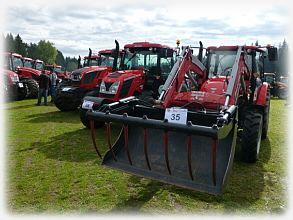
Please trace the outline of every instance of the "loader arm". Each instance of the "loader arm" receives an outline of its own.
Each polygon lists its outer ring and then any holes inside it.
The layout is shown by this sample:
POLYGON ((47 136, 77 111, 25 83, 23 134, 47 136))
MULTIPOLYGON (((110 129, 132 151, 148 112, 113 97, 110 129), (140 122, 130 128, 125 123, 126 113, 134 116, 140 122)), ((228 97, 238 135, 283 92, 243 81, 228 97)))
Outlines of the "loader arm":
MULTIPOLYGON (((185 75, 189 73, 191 71, 195 73, 199 76, 198 83, 200 85, 201 85, 206 77, 206 69, 205 67, 200 61, 197 57, 192 54, 192 49, 189 47, 183 47, 183 49, 180 56, 177 60, 172 69, 163 87, 161 95, 160 94, 159 100, 164 108, 166 108, 170 106, 173 97, 178 93, 179 85, 184 81, 185 77, 185 75)), ((192 78, 192 81, 197 81, 193 79, 191 75, 188 76, 192 78)))

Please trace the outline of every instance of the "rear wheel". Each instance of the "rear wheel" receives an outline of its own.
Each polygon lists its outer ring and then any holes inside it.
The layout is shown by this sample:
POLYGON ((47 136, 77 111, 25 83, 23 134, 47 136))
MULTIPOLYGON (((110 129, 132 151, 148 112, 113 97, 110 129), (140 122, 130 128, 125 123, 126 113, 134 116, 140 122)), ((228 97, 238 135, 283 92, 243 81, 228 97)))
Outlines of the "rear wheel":
POLYGON ((39 86, 36 80, 32 79, 25 79, 22 81, 24 85, 26 85, 28 90, 27 97, 28 98, 36 98, 38 95, 39 86))
POLYGON ((262 139, 268 138, 267 137, 269 123, 269 119, 270 105, 270 92, 269 90, 267 91, 266 104, 264 108, 263 117, 263 122, 262 135, 262 139))
POLYGON ((60 92, 56 94, 55 100, 54 102, 56 107, 60 110, 65 112, 68 111, 73 111, 77 109, 80 104, 80 98, 75 95, 77 94, 71 93, 60 92))
POLYGON ((241 152, 242 160, 246 162, 254 162, 258 159, 261 142, 262 133, 263 127, 263 115, 260 113, 256 111, 250 110, 248 110, 245 114, 244 118, 242 135, 242 139, 241 152))

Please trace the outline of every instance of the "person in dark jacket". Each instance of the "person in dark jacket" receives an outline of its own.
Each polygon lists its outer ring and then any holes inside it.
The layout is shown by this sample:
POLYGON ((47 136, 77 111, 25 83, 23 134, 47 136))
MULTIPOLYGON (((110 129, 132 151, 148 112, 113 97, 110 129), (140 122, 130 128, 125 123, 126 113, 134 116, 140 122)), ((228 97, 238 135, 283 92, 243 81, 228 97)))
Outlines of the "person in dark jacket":
POLYGON ((153 98, 156 99, 158 98, 160 94, 159 95, 159 91, 158 91, 160 86, 164 84, 164 81, 161 76, 161 72, 159 71, 158 71, 154 74, 155 76, 152 86, 153 92, 153 98))
POLYGON ((37 105, 40 105, 41 103, 42 96, 44 96, 44 105, 47 105, 47 100, 49 85, 49 77, 46 75, 44 70, 43 70, 39 78, 39 83, 38 100, 37 105))

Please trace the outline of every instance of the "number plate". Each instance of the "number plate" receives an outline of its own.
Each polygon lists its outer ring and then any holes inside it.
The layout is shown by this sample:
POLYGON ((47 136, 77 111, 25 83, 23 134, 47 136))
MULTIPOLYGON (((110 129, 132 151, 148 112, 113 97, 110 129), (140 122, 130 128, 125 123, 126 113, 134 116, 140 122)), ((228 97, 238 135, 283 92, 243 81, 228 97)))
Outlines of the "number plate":
POLYGON ((23 84, 23 83, 18 83, 18 85, 21 89, 22 88, 24 87, 23 84))
POLYGON ((187 120, 187 109, 175 108, 167 108, 165 111, 165 119, 169 120, 167 121, 169 122, 181 124, 186 124, 187 120))
POLYGON ((92 110, 92 109, 94 102, 90 101, 84 100, 82 106, 83 109, 88 109, 92 110))
POLYGON ((62 91, 68 91, 72 88, 68 87, 64 87, 63 89, 62 87, 62 91))

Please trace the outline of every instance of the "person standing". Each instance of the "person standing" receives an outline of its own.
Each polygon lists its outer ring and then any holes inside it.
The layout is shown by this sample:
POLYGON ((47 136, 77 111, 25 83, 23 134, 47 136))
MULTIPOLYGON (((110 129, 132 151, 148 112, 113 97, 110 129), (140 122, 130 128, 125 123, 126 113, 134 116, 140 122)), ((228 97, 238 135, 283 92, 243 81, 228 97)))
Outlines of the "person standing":
POLYGON ((50 81, 50 90, 51 98, 51 102, 52 104, 55 100, 56 93, 57 79, 57 73, 56 75, 55 71, 51 71, 53 72, 49 75, 50 81))
POLYGON ((44 95, 44 105, 47 105, 47 100, 49 85, 49 77, 45 74, 45 70, 44 69, 41 73, 40 77, 39 78, 39 83, 38 100, 37 105, 40 105, 41 104, 41 100, 44 95))

